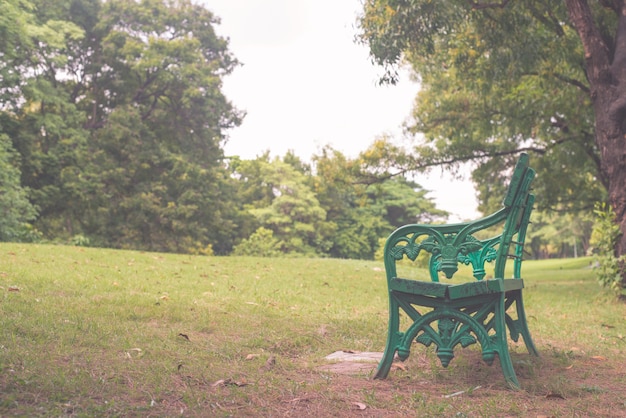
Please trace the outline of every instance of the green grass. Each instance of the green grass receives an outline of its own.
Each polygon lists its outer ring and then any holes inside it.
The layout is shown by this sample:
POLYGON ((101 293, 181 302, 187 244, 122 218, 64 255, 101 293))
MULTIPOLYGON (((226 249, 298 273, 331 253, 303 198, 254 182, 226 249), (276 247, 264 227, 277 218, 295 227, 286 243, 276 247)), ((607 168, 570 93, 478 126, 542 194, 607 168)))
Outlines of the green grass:
POLYGON ((321 259, 283 259, 204 257, 42 245, 0 244, 0 416, 345 416, 414 416, 418 409, 420 416, 603 416, 626 410, 626 378, 624 360, 626 344, 626 307, 603 293, 596 283, 588 259, 527 261, 523 270, 526 283, 525 299, 531 330, 543 357, 531 358, 519 343, 511 346, 523 390, 515 393, 507 389, 497 365, 489 367, 479 362, 477 349, 463 349, 448 369, 441 368, 431 350, 417 345, 406 364, 408 370, 394 370, 388 380, 374 381, 369 373, 346 375, 322 371, 325 356, 337 350, 383 351, 386 334, 387 307, 385 275, 380 262, 321 259), (462 395, 446 398, 441 395, 464 391, 462 395))

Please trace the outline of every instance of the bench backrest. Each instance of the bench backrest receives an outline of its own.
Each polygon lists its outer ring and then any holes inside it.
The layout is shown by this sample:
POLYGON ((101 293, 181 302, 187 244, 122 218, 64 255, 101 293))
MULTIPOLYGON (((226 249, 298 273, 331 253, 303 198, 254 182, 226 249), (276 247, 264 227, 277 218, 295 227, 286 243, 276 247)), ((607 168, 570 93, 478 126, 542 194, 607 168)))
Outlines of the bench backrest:
POLYGON ((494 278, 503 278, 507 259, 514 259, 513 278, 520 278, 524 243, 527 228, 535 197, 529 190, 536 172, 529 166, 528 154, 522 154, 516 165, 501 209, 493 214, 472 222, 443 225, 411 224, 400 227, 388 237, 384 251, 384 260, 388 281, 396 276, 396 262, 405 257, 414 261, 422 250, 431 254, 429 265, 431 281, 439 281, 440 271, 448 278, 452 278, 458 269, 458 263, 472 265, 474 278, 481 281, 485 276, 485 263, 495 261, 494 278), (478 239, 473 234, 503 224, 502 233, 487 239, 478 239))

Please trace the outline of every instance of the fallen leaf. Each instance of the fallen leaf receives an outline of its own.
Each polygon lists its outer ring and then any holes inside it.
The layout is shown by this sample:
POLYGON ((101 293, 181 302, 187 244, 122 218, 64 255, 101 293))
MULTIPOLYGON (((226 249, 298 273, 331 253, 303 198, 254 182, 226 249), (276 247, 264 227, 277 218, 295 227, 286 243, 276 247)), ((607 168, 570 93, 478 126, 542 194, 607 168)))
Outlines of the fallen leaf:
POLYGON ((273 355, 269 357, 264 366, 263 369, 267 371, 271 370, 274 366, 276 362, 275 355, 274 357, 273 355))
POLYGON ((351 404, 355 406, 357 410, 364 410, 368 407, 363 403, 359 402, 352 402, 351 404))
POLYGON ((290 400, 282 401, 285 403, 296 403, 302 401, 307 401, 311 399, 310 397, 298 397, 300 398, 295 398, 290 400))
POLYGON ((557 393, 550 392, 552 393, 548 393, 546 396, 547 399, 563 399, 564 401, 565 397, 561 394, 557 393))
POLYGON ((591 359, 599 361, 606 361, 607 359, 606 357, 602 356, 592 356, 591 359))
POLYGON ((230 383, 231 379, 221 379, 215 382, 210 386, 214 387, 225 386, 230 383))
POLYGON ((399 369, 405 371, 407 371, 407 367, 402 363, 399 363, 395 362, 397 363, 392 363, 392 369, 399 369))
POLYGON ((9 288, 8 286, 8 291, 11 292, 18 292, 21 290, 18 287, 14 286, 10 286, 9 288))
POLYGON ((226 379, 221 379, 215 382, 210 386, 215 387, 217 387, 231 385, 235 386, 240 387, 246 386, 248 384, 245 380, 239 381, 233 381, 232 379, 228 378, 226 379))
POLYGON ((249 354, 246 356, 246 360, 252 360, 259 357, 261 356, 258 354, 249 354))
POLYGON ((126 357, 130 359, 134 358, 133 357, 133 353, 135 353, 135 357, 138 358, 142 357, 144 353, 143 353, 142 349, 138 348, 130 348, 126 353, 126 357))

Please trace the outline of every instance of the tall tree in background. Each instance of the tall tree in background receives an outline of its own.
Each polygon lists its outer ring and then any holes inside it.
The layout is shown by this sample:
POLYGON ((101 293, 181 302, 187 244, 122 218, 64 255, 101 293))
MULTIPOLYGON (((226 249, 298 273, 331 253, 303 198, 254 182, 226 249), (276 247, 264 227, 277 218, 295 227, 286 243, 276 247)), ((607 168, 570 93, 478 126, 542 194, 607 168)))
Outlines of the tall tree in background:
POLYGON ((425 0, 366 0, 360 21, 361 29, 360 39, 369 46, 373 60, 387 68, 384 80, 394 82, 398 65, 404 61, 410 65, 419 78, 422 88, 416 102, 412 132, 423 133, 425 138, 402 169, 421 169, 425 167, 473 160, 479 163, 473 175, 478 185, 483 210, 493 206, 490 196, 500 196, 506 169, 513 164, 515 154, 523 150, 535 153, 533 164, 538 170, 537 192, 541 206, 564 210, 589 209, 608 192, 608 198, 615 211, 622 233, 616 248, 616 255, 626 254, 626 64, 626 0, 604 0, 589 4, 586 0, 510 1, 485 2, 470 0, 440 2, 425 0))
POLYGON ((206 251, 209 244, 220 254, 230 250, 238 217, 233 180, 229 177, 222 150, 225 130, 238 125, 242 116, 221 93, 222 78, 238 64, 227 49, 227 41, 215 35, 214 26, 219 21, 210 11, 189 1, 149 0, 136 1, 64 0, 10 1, 1 5, 0 32, 15 35, 0 42, 0 84, 2 132, 10 138, 22 161, 22 185, 31 190, 30 199, 41 211, 36 225, 50 240, 82 234, 98 245, 166 251, 206 251))
POLYGON ((11 142, 6 135, 0 133, 0 241, 30 241, 37 236, 30 235, 33 233, 30 223, 36 218, 36 210, 28 200, 26 191, 21 187, 19 165, 14 161, 18 156, 12 147, 11 142))
MULTIPOLYGON (((27 1, 8 0, 0 4, 0 136, 5 142, 1 151, 12 154, 15 149, 20 156, 13 155, 9 160, 13 163, 21 185, 31 190, 30 200, 39 210, 40 216, 45 217, 56 211, 69 212, 73 201, 72 180, 64 181, 62 177, 71 177, 85 144, 85 138, 81 129, 81 117, 57 81, 55 75, 68 62, 68 42, 82 38, 81 29, 69 22, 51 18, 41 19, 37 16, 35 5, 27 1)), ((31 208, 30 221, 34 218, 31 208)))
POLYGON ((106 208, 106 216, 95 216, 96 223, 88 226, 103 234, 109 233, 116 246, 133 246, 140 241, 152 250, 189 251, 212 243, 218 253, 229 251, 234 224, 235 205, 223 159, 224 130, 240 124, 240 116, 221 92, 221 78, 232 70, 237 63, 228 52, 226 41, 216 36, 212 25, 218 21, 209 11, 188 1, 166 2, 159 0, 146 0, 141 2, 109 1, 103 4, 92 37, 102 41, 94 52, 93 72, 89 76, 98 82, 84 88, 86 98, 83 102, 90 116, 88 123, 92 130, 93 163, 103 169, 96 194, 101 200, 100 208, 106 208))

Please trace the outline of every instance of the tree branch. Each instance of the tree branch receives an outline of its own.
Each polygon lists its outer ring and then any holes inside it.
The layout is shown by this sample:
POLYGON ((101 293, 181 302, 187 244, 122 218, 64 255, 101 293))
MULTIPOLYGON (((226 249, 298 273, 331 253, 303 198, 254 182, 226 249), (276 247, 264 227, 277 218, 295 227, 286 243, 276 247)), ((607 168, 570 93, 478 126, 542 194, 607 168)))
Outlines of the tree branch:
POLYGON ((539 21, 547 28, 552 30, 560 37, 564 36, 565 32, 562 27, 559 21, 553 14, 551 10, 547 12, 549 18, 546 18, 543 13, 534 6, 534 3, 529 3, 529 8, 533 16, 539 21))
MULTIPOLYGON (((497 151, 493 152, 485 151, 480 151, 470 155, 466 155, 439 160, 430 161, 399 169, 399 171, 392 173, 386 173, 383 175, 377 175, 369 173, 362 173, 363 181, 356 181, 355 184, 361 184, 368 185, 378 183, 392 178, 397 176, 406 174, 411 172, 420 171, 430 168, 440 166, 448 166, 458 163, 489 158, 506 156, 518 154, 524 152, 533 152, 541 155, 546 153, 547 149, 558 144, 554 143, 549 148, 525 147, 509 150, 497 151)), ((564 142, 564 140, 559 142, 564 142)))
POLYGON ((588 94, 589 94, 590 90, 588 86, 582 83, 581 81, 558 74, 555 73, 554 76, 557 79, 578 88, 582 91, 588 94))

